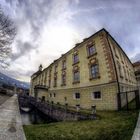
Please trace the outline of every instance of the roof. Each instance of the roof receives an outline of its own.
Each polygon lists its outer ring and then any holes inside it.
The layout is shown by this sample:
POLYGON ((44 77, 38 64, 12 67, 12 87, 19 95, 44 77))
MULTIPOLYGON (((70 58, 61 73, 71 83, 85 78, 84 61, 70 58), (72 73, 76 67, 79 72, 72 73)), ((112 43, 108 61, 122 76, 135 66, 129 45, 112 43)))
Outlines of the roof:
POLYGON ((100 32, 104 31, 107 32, 103 27, 102 29, 94 33, 94 34, 87 38, 84 38, 82 42, 80 43, 76 43, 74 47, 69 50, 69 51, 64 54, 60 55, 62 56, 52 62, 49 66, 43 69, 43 71, 50 67, 54 62, 56 62, 61 58, 66 56, 66 54, 67 54, 72 50, 80 46, 81 44, 86 42, 91 38, 96 35, 100 32))
POLYGON ((138 61, 133 63, 133 65, 134 67, 139 66, 140 66, 140 60, 138 61))
POLYGON ((37 76, 43 71, 38 70, 38 71, 32 74, 31 77, 36 76, 37 76))
MULTIPOLYGON (((51 66, 52 66, 53 63, 56 62, 61 58, 66 56, 69 52, 78 47, 82 44, 87 42, 89 39, 93 37, 99 33, 103 31, 106 32, 117 45, 121 50, 127 58, 132 65, 133 65, 129 58, 126 54, 121 47, 117 42, 110 34, 106 29, 102 28, 102 29, 98 31, 92 35, 87 38, 84 38, 82 42, 80 43, 75 44, 75 46, 67 52, 65 54, 61 55, 61 57, 55 60, 47 67, 43 69, 43 71, 47 69, 51 66)), ((42 71, 39 73, 38 74, 38 70, 37 72, 32 75, 32 76, 36 74, 39 75, 42 71)))

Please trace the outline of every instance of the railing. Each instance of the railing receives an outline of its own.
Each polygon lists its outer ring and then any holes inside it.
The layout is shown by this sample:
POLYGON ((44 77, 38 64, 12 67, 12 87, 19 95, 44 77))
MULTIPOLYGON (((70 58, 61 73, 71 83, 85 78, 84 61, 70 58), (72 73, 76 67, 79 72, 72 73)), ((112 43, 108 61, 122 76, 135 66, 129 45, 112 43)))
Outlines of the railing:
POLYGON ((140 101, 139 94, 139 90, 133 90, 135 91, 130 91, 122 92, 118 93, 117 97, 118 101, 118 110, 123 110, 121 109, 125 110, 138 109, 140 109, 140 101))
POLYGON ((75 108, 67 105, 55 104, 53 102, 49 102, 45 101, 37 100, 33 97, 29 96, 21 96, 20 94, 19 99, 19 100, 28 101, 28 102, 39 110, 46 114, 50 116, 52 116, 58 119, 63 120, 67 119, 72 118, 72 120, 74 119, 78 120, 85 119, 95 119, 96 117, 96 109, 95 105, 91 110, 85 110, 81 108, 77 107, 75 108))

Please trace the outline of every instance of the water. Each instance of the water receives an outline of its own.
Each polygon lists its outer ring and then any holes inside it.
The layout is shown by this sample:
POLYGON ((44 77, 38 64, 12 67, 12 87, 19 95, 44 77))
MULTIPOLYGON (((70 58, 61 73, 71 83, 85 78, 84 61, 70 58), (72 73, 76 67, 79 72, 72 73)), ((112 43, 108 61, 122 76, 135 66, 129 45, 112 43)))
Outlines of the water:
POLYGON ((21 117, 23 125, 37 124, 41 124, 48 123, 56 121, 51 118, 47 116, 41 112, 34 108, 32 109, 28 112, 26 112, 20 109, 21 117))

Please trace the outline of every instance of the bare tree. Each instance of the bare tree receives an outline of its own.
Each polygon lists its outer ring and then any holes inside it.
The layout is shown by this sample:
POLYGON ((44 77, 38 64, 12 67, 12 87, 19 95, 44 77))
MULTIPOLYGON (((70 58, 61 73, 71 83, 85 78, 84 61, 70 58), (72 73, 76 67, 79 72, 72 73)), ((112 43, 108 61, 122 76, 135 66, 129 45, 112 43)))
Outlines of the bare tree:
POLYGON ((14 24, 10 18, 4 14, 1 7, 0 8, 0 67, 4 67, 3 68, 7 66, 8 66, 7 59, 9 56, 11 52, 11 50, 10 46, 14 39, 16 34, 16 29, 14 24))

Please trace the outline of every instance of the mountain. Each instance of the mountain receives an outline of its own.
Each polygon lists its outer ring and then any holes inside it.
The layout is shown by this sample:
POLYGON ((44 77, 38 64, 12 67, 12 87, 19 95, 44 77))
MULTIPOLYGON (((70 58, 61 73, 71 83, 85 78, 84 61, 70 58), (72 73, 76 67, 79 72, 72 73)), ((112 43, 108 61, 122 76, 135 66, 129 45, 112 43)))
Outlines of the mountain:
POLYGON ((10 86, 14 86, 15 85, 20 88, 27 89, 31 88, 30 87, 30 84, 27 82, 23 82, 10 77, 4 74, 0 73, 0 85, 5 84, 10 86))

